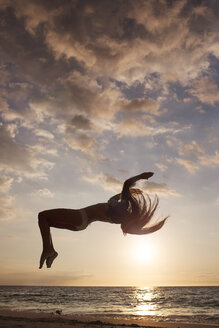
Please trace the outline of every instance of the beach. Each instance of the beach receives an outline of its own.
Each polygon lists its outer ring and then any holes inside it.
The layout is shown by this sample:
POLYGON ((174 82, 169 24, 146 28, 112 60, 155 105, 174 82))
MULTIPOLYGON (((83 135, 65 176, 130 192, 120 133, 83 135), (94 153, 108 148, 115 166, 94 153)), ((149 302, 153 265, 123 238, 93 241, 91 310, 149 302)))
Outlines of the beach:
POLYGON ((0 286, 0 327, 28 327, 32 328, 37 327, 45 328, 54 327, 76 327, 80 328, 87 327, 163 327, 169 328, 208 327, 219 327, 219 315, 218 311, 219 287, 156 287, 150 288, 128 287, 83 287, 71 286, 67 287, 55 286, 0 286))
POLYGON ((126 328, 135 327, 154 328, 158 327, 173 328, 218 328, 219 325, 215 324, 196 323, 170 322, 165 322, 142 320, 110 319, 98 318, 98 316, 89 316, 83 315, 79 316, 73 315, 64 315, 56 313, 57 312, 46 313, 23 311, 0 310, 0 327, 3 328, 44 328, 56 328, 60 327, 67 328, 73 327, 78 328, 84 328, 88 327, 93 328, 109 328, 113 327, 118 328, 126 328))

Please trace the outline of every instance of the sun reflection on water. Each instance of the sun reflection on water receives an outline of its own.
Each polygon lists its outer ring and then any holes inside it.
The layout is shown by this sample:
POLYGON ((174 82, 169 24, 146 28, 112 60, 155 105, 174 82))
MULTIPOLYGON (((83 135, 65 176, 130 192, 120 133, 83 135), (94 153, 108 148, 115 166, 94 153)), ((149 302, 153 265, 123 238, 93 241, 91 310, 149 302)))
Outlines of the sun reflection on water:
POLYGON ((153 288, 149 288, 144 287, 146 288, 136 289, 135 295, 136 301, 137 299, 136 310, 136 315, 144 316, 147 315, 155 315, 155 313, 157 309, 157 304, 152 301, 154 297, 154 295, 153 288))

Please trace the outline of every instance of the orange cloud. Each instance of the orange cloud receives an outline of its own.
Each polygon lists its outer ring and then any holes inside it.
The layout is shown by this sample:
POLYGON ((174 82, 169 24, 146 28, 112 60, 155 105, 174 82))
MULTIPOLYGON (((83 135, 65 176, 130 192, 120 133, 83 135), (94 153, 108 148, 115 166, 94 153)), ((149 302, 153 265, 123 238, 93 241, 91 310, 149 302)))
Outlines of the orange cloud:
POLYGON ((208 77, 204 77, 200 79, 195 81, 193 87, 190 91, 191 94, 196 97, 203 103, 213 105, 217 102, 219 101, 219 88, 218 86, 213 80, 208 77))

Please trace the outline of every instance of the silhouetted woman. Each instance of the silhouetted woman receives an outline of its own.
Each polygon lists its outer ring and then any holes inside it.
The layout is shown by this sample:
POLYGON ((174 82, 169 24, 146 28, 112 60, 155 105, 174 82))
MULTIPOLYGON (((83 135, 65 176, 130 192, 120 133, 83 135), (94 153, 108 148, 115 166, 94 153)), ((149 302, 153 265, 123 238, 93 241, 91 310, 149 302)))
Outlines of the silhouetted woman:
POLYGON ((153 216, 157 208, 159 201, 156 195, 154 202, 153 203, 148 195, 146 195, 146 200, 140 189, 131 188, 138 180, 150 178, 154 174, 151 172, 146 172, 133 177, 125 181, 123 185, 122 193, 114 196, 106 203, 100 203, 80 209, 66 209, 62 208, 47 210, 39 213, 39 226, 41 233, 43 245, 43 249, 40 261, 40 268, 42 268, 45 261, 48 268, 50 268, 54 260, 58 255, 54 248, 50 231, 50 227, 78 231, 86 229, 89 224, 95 221, 108 222, 110 223, 121 224, 121 228, 124 234, 137 234, 139 235, 152 233, 160 229, 164 224, 167 217, 156 223, 151 226, 147 225, 153 216))

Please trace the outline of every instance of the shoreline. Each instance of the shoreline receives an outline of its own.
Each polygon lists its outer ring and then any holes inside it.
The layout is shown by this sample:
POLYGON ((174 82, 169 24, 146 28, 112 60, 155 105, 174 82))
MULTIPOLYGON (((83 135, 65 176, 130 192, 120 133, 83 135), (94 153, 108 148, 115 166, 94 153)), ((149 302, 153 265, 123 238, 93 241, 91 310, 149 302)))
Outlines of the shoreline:
POLYGON ((111 319, 102 317, 85 315, 67 315, 69 314, 60 315, 54 312, 47 313, 43 312, 37 312, 6 310, 0 309, 0 327, 14 328, 18 326, 24 328, 60 328, 58 327, 68 328, 72 327, 79 328, 128 328, 132 327, 153 328, 218 328, 219 324, 194 323, 174 321, 170 322, 164 321, 159 321, 144 319, 140 320, 122 319, 111 319))

